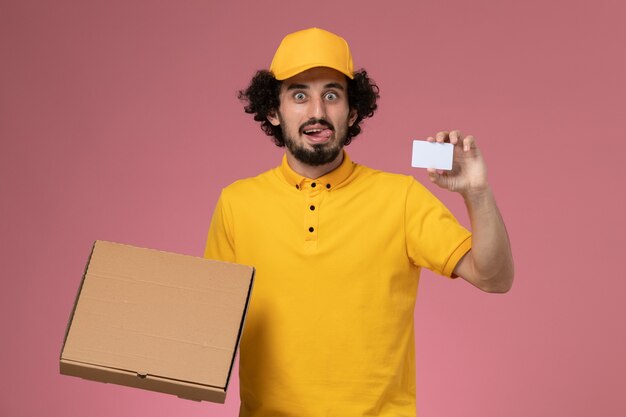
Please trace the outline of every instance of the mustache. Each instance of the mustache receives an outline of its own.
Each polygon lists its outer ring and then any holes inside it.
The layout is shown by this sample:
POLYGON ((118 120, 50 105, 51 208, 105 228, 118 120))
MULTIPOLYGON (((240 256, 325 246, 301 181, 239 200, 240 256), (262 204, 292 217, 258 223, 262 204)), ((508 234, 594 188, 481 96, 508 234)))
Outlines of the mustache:
POLYGON ((335 130, 333 125, 329 122, 324 119, 311 119, 306 122, 300 126, 299 131, 301 135, 305 129, 310 126, 317 125, 321 125, 326 127, 334 131, 335 130))

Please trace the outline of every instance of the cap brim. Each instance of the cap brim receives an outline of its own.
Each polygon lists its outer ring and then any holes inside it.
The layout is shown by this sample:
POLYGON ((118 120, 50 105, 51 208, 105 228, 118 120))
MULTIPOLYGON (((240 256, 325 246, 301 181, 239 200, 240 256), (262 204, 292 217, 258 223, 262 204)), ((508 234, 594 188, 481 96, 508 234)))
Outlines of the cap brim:
POLYGON ((277 80, 284 80, 290 78, 310 69, 318 67, 324 67, 333 69, 345 75, 350 79, 354 79, 354 74, 347 72, 335 67, 324 64, 309 63, 309 64, 288 69, 277 73, 272 71, 272 73, 277 80))

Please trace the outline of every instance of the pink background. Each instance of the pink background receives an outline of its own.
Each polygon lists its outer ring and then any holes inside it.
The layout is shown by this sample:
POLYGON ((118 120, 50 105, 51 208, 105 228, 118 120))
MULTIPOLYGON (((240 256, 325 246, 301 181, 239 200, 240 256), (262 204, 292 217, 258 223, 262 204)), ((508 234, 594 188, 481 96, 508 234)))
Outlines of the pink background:
MULTIPOLYGON (((192 402, 165 395, 58 375, 58 360, 65 329, 87 256, 95 238, 201 256, 213 207, 221 188, 234 180, 258 173, 279 164, 282 151, 271 144, 236 99, 236 90, 245 86, 256 69, 266 68, 283 34, 316 25, 342 34, 351 43, 357 67, 365 67, 381 87, 380 110, 348 149, 354 160, 381 169, 414 175, 425 182, 425 172, 410 168, 411 142, 448 128, 474 134, 487 159, 491 180, 512 240, 517 270, 515 287, 506 295, 484 294, 461 281, 451 281, 424 273, 416 310, 418 405, 420 417, 453 416, 626 416, 624 308, 625 193, 623 163, 626 150, 626 53, 625 4, 622 0, 574 1, 384 1, 375 6, 362 1, 264 2, 97 0, 0 0, 0 246, 2 290, 0 294, 1 355, 0 416, 237 416, 239 382, 234 378, 226 405, 192 402)), ((460 197, 436 189, 436 194, 467 223, 460 197)))

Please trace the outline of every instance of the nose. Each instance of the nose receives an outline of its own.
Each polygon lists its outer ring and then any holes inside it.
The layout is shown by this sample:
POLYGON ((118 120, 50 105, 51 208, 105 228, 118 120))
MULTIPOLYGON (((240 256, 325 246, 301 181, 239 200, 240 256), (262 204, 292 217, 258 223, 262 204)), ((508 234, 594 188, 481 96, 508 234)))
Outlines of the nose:
POLYGON ((309 112, 309 118, 314 119, 325 119, 326 115, 326 109, 324 100, 320 97, 316 97, 309 101, 310 105, 308 110, 309 112))

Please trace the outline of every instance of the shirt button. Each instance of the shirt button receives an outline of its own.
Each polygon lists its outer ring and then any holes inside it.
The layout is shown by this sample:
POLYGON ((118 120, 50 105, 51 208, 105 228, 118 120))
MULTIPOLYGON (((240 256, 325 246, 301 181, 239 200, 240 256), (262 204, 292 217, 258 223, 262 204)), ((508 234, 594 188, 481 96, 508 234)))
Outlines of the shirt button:
POLYGON ((309 232, 314 232, 314 228, 313 227, 309 227, 308 231, 309 229, 309 232))
POLYGON ((311 205, 310 208, 311 211, 314 211, 315 210, 315 206, 313 205, 311 205))
POLYGON ((330 184, 326 184, 326 188, 329 189, 331 188, 331 185, 330 184))
POLYGON ((315 188, 316 187, 316 183, 314 181, 311 185, 311 187, 315 188))

